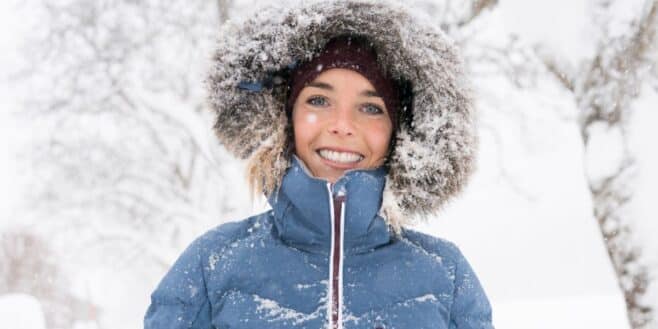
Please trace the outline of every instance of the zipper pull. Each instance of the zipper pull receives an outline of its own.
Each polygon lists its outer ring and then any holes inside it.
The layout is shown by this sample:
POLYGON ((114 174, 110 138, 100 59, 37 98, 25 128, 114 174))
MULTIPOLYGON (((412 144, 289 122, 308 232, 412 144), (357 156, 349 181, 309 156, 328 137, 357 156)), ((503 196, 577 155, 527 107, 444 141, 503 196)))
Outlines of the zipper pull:
POLYGON ((335 194, 335 197, 337 200, 344 201, 346 197, 346 190, 344 185, 343 184, 335 194))
POLYGON ((330 182, 327 184, 329 192, 334 200, 337 201, 344 201, 346 198, 346 192, 345 185, 341 186, 339 190, 334 192, 333 189, 335 184, 330 182))

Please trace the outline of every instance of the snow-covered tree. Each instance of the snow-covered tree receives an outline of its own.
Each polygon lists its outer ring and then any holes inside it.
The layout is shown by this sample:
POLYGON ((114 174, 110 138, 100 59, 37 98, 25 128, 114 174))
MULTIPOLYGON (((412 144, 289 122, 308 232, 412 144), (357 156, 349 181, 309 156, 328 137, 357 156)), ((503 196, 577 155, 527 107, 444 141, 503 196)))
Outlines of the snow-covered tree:
POLYGON ((93 254, 106 246, 121 256, 110 261, 128 265, 135 259, 144 257, 163 269, 168 267, 172 256, 195 233, 236 208, 230 189, 223 188, 232 181, 222 167, 224 155, 212 138, 208 113, 204 108, 203 82, 209 51, 219 18, 226 19, 229 2, 185 1, 129 1, 125 0, 81 1, 73 0, 24 4, 35 7, 42 27, 39 36, 30 41, 28 51, 33 67, 28 81, 33 91, 25 101, 24 118, 34 122, 37 143, 27 154, 35 179, 30 183, 31 216, 43 222, 45 217, 60 223, 48 223, 43 227, 75 226, 80 230, 65 238, 91 248, 93 254))
POLYGON ((545 64, 566 89, 572 92, 578 105, 578 123, 584 147, 585 171, 593 202, 593 213, 597 220, 627 305, 629 320, 633 328, 648 328, 652 324, 653 310, 645 298, 650 281, 649 269, 642 258, 642 247, 634 242, 632 223, 634 219, 627 206, 634 196, 636 160, 628 145, 628 123, 633 111, 632 102, 638 97, 643 84, 649 82, 658 62, 656 31, 658 27, 658 0, 647 0, 642 12, 629 22, 621 22, 623 28, 615 28, 620 22, 614 18, 622 2, 598 1, 594 15, 594 22, 600 33, 595 55, 578 66, 577 70, 569 69, 564 60, 544 53, 545 64))
MULTIPOLYGON (((626 302, 629 321, 633 328, 648 328, 652 325, 653 309, 645 297, 651 281, 647 260, 642 258, 642 247, 634 236, 632 222, 639 219, 633 218, 627 207, 633 195, 636 160, 628 146, 628 122, 633 113, 632 102, 638 97, 643 84, 651 84, 656 91, 658 52, 656 33, 658 22, 658 0, 646 0, 642 12, 630 13, 630 18, 623 15, 629 13, 629 4, 623 1, 599 0, 593 2, 592 20, 599 35, 595 55, 576 65, 554 55, 549 46, 540 43, 531 47, 520 42, 517 36, 509 35, 507 43, 494 45, 474 41, 475 34, 484 30, 478 27, 477 17, 488 9, 495 9, 497 1, 458 2, 447 0, 443 1, 416 1, 413 6, 436 20, 443 30, 452 35, 464 50, 468 66, 474 77, 494 73, 505 77, 518 89, 530 88, 541 75, 550 74, 565 88, 572 93, 578 114, 556 113, 574 122, 579 128, 583 144, 584 170, 592 200, 593 214, 596 219, 626 302)), ((498 171, 502 179, 520 194, 527 194, 519 185, 513 174, 507 171, 504 159, 500 159, 498 171)), ((501 138, 495 127, 484 120, 481 124, 499 144, 501 138)), ((525 114, 517 113, 522 122, 525 114)))

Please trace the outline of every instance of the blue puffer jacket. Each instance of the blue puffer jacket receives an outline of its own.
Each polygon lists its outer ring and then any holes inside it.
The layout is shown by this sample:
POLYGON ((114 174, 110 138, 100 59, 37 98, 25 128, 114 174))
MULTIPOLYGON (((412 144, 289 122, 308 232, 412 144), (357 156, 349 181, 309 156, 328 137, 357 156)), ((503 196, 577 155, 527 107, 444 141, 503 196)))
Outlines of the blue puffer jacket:
POLYGON ((145 329, 184 328, 208 329, 275 328, 340 328, 487 329, 492 328, 490 304, 474 272, 458 248, 451 242, 406 229, 399 235, 393 234, 379 213, 386 176, 384 168, 349 171, 333 185, 324 180, 311 176, 302 161, 293 156, 292 166, 287 170, 279 189, 268 198, 273 210, 240 221, 221 225, 198 238, 189 246, 162 280, 151 296, 152 302, 145 316, 145 329))

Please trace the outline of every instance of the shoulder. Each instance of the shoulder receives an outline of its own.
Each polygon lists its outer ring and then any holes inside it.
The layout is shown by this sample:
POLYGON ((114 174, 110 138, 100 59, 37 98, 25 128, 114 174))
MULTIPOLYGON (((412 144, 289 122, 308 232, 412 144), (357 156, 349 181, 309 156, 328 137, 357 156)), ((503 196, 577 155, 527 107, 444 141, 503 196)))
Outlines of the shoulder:
POLYGON ((242 240, 260 236, 268 233, 271 226, 271 210, 266 211, 240 220, 227 222, 216 226, 210 229, 195 239, 188 248, 194 249, 199 254, 208 254, 226 247, 232 244, 242 240))
POLYGON ((213 227, 194 239, 183 251, 178 257, 170 270, 170 274, 179 273, 183 275, 198 273, 199 274, 203 273, 216 262, 217 255, 221 255, 226 250, 235 245, 242 240, 252 238, 259 238, 269 233, 271 226, 271 211, 267 211, 241 220, 228 222, 213 227))
POLYGON ((478 277, 458 246, 454 242, 441 238, 403 228, 402 239, 427 253, 441 257, 453 283, 452 298, 452 303, 450 307, 450 328, 482 328, 493 329, 491 305, 482 285, 478 277))
POLYGON ((235 242, 252 236, 256 237, 266 231, 271 217, 271 212, 264 212, 245 219, 221 224, 207 231, 192 241, 174 263, 162 279, 151 295, 151 303, 145 316, 144 323, 144 328, 175 328, 185 328, 200 327, 194 324, 210 323, 210 314, 207 281, 207 269, 214 267, 216 251, 224 249, 235 242), (177 319, 172 323, 170 319, 177 319))
POLYGON ((461 263, 464 257, 458 246, 453 242, 444 238, 434 236, 414 230, 406 228, 404 228, 399 237, 400 241, 421 252, 433 257, 438 257, 438 260, 445 265, 455 265, 461 263))
POLYGON ((157 295, 162 294, 166 296, 179 296, 183 293, 173 290, 187 289, 188 286, 195 286, 202 285, 208 267, 212 268, 217 254, 224 250, 235 242, 253 235, 260 234, 270 221, 269 217, 271 217, 269 212, 264 212, 245 219, 221 224, 207 231, 192 241, 178 257, 165 276, 162 280, 155 294, 157 295))

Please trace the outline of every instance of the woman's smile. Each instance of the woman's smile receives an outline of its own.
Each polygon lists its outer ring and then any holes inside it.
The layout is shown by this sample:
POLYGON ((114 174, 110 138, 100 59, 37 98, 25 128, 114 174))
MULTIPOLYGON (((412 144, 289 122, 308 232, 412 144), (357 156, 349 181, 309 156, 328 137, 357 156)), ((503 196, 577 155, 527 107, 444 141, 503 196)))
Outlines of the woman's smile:
POLYGON ((330 161, 342 163, 347 164, 360 162, 364 157, 360 154, 355 152, 336 150, 334 149, 324 148, 317 151, 318 154, 323 158, 330 161))

